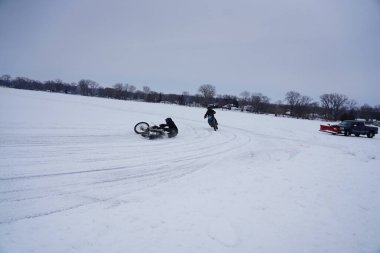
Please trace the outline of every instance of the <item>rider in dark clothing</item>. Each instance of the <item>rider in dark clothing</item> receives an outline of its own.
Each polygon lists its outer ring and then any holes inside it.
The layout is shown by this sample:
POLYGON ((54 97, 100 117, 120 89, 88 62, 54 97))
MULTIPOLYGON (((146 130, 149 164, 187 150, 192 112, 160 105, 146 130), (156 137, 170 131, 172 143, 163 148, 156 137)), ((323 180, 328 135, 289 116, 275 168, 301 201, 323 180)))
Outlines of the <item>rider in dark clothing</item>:
POLYGON ((169 138, 175 137, 178 133, 178 129, 174 122, 171 118, 165 118, 166 124, 160 124, 160 128, 167 132, 169 138))
POLYGON ((215 118, 216 125, 218 125, 217 121, 214 115, 217 113, 211 108, 213 107, 209 107, 208 106, 207 111, 204 116, 205 119, 207 117, 208 118, 208 122, 210 122, 214 120, 215 118))

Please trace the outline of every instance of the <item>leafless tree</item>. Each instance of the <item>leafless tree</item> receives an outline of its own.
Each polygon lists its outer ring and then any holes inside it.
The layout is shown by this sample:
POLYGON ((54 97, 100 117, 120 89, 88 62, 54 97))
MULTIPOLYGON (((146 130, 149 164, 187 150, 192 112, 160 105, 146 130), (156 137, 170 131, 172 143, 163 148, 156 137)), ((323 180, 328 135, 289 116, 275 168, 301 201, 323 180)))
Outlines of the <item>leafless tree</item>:
POLYGON ((123 84, 121 83, 117 83, 113 85, 113 87, 115 90, 119 90, 122 91, 123 89, 123 84))
POLYGON ((129 95, 129 91, 128 90, 130 85, 127 83, 123 84, 122 85, 122 95, 123 93, 122 98, 124 99, 128 99, 129 95))
POLYGON ((321 106, 323 110, 324 118, 327 120, 332 119, 333 110, 332 107, 332 94, 324 94, 320 96, 321 106))
POLYGON ((254 93, 251 95, 250 102, 251 106, 252 104, 253 112, 258 113, 260 113, 264 111, 265 109, 265 105, 268 104, 269 104, 270 99, 266 96, 260 93, 254 93))
POLYGON ((144 100, 147 101, 148 101, 149 97, 149 93, 150 95, 151 91, 150 87, 146 86, 143 86, 143 93, 145 94, 144 96, 144 100))
POLYGON ((136 92, 137 89, 136 88, 134 85, 126 84, 124 86, 125 98, 128 99, 133 97, 133 93, 136 92))
POLYGON ((287 101, 290 108, 290 114, 291 116, 295 116, 296 112, 296 108, 299 103, 300 105, 301 98, 301 94, 295 91, 290 91, 286 93, 285 100, 287 101))
POLYGON ((358 109, 357 106, 357 102, 354 100, 352 99, 350 99, 346 102, 346 106, 348 110, 352 110, 356 111, 358 109))
POLYGON ((378 121, 380 121, 380 105, 376 105, 375 107, 374 105, 374 117, 372 117, 378 121))
POLYGON ((95 92, 96 90, 99 86, 99 84, 94 81, 86 79, 87 80, 80 80, 78 84, 79 86, 80 94, 83 95, 91 95, 91 96, 95 95, 95 92))
POLYGON ((91 80, 87 80, 89 81, 88 84, 88 88, 89 86, 91 96, 94 96, 95 95, 98 88, 99 88, 99 84, 96 82, 91 80))
POLYGON ((114 98, 116 97, 115 93, 115 89, 107 87, 107 88, 104 89, 104 96, 108 98, 114 98))
POLYGON ((143 86, 143 91, 145 94, 149 94, 151 91, 150 87, 146 86, 143 86))
POLYGON ((150 91, 146 96, 145 100, 148 102, 158 102, 160 99, 160 93, 154 91, 150 91))
POLYGON ((298 117, 305 118, 309 118, 309 113, 310 115, 311 111, 312 98, 311 98, 307 96, 302 96, 299 102, 296 107, 296 113, 298 117))
POLYGON ((321 104, 322 107, 324 111, 325 119, 339 120, 338 119, 340 114, 344 108, 345 103, 349 100, 347 96, 342 94, 333 93, 331 94, 324 94, 320 96, 321 104))
POLYGON ((124 85, 121 83, 117 83, 112 87, 114 88, 115 98, 120 99, 124 98, 123 97, 123 95, 124 85))
POLYGON ((134 93, 136 91, 136 87, 133 85, 128 85, 127 90, 129 93, 134 93))
POLYGON ((236 96, 228 95, 218 95, 217 97, 217 101, 219 101, 219 102, 222 106, 227 105, 231 105, 231 104, 235 106, 238 106, 238 100, 236 96))
POLYGON ((359 110, 359 114, 360 118, 368 120, 373 118, 374 110, 374 108, 367 104, 365 104, 361 106, 359 110))
POLYGON ((0 77, 0 79, 1 81, 8 82, 11 80, 11 76, 7 74, 3 75, 0 77))
POLYGON ((205 85, 201 85, 198 90, 202 96, 204 105, 206 105, 210 103, 216 94, 216 90, 215 86, 214 86, 210 84, 203 84, 205 85))
POLYGON ((81 95, 88 96, 90 91, 89 86, 89 82, 90 84, 91 80, 80 80, 78 84, 79 90, 79 92, 81 95))
POLYGON ((345 103, 348 101, 348 97, 346 95, 340 94, 334 94, 333 99, 333 115, 335 120, 337 120, 339 116, 339 115, 344 107, 345 103))
POLYGON ((182 105, 186 105, 190 103, 190 96, 189 92, 185 91, 182 93, 182 95, 180 99, 180 104, 182 105))
POLYGON ((290 108, 290 112, 293 117, 309 118, 309 114, 311 113, 312 101, 313 103, 312 99, 308 96, 304 96, 297 92, 293 91, 290 91, 286 93, 285 101, 286 100, 287 101, 290 108))
POLYGON ((248 105, 248 103, 250 96, 250 92, 246 91, 242 91, 244 92, 241 92, 240 97, 241 95, 241 106, 243 110, 244 106, 248 105))

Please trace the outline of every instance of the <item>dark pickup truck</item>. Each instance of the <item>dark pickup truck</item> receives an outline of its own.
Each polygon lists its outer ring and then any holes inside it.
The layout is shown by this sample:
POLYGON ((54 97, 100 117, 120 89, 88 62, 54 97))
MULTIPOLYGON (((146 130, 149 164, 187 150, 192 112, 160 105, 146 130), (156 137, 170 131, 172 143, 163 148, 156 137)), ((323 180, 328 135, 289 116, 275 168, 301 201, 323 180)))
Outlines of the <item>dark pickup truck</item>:
POLYGON ((369 126, 365 125, 363 121, 353 120, 345 120, 347 121, 343 121, 337 125, 321 125, 320 127, 320 131, 328 132, 334 134, 344 134, 345 136, 349 136, 353 134, 356 136, 365 135, 369 138, 373 138, 377 133, 378 135, 378 128, 376 127, 369 126))

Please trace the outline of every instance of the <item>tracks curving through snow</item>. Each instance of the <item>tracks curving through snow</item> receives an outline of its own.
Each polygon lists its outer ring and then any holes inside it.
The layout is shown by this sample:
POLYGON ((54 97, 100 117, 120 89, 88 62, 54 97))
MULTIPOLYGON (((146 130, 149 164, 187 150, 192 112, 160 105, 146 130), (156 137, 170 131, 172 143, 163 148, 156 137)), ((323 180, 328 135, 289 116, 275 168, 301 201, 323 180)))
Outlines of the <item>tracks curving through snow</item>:
POLYGON ((124 136, 107 129, 87 127, 81 130, 82 134, 73 135, 70 128, 46 128, 42 133, 24 134, 2 141, 1 148, 8 150, 8 158, 2 157, 2 163, 15 168, 0 175, 0 205, 8 206, 0 215, 0 224, 10 223, 21 220, 34 218, 67 211, 100 202, 108 201, 112 202, 123 196, 182 177, 199 170, 207 169, 221 153, 225 153, 227 158, 232 149, 237 153, 251 142, 251 136, 244 131, 222 126, 220 131, 215 132, 207 126, 207 122, 181 118, 182 127, 178 136, 172 139, 147 140, 131 132, 124 136), (50 134, 43 134, 46 130, 50 134), (102 193, 99 197, 99 188, 102 193))

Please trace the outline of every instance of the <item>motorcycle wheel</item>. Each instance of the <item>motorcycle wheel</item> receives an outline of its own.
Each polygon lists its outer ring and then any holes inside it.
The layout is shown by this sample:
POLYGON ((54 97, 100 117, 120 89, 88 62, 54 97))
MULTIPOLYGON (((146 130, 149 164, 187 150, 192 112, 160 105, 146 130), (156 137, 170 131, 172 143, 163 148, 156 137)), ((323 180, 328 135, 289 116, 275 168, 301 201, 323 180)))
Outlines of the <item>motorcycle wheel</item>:
POLYGON ((134 128, 135 133, 140 134, 144 133, 149 127, 149 124, 145 122, 140 122, 136 124, 134 128))

